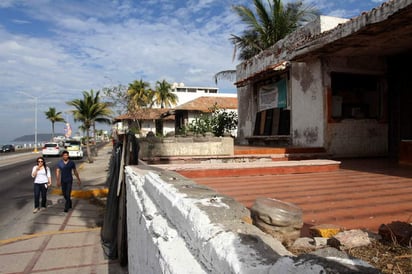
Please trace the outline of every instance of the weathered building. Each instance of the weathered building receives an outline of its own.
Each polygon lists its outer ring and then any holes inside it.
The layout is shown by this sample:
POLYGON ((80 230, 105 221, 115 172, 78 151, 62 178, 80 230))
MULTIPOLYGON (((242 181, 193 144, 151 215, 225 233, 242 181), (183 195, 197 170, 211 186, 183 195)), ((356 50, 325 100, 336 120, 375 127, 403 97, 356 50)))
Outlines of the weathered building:
POLYGON ((299 29, 264 52, 238 65, 236 82, 239 104, 238 110, 239 118, 238 142, 242 144, 253 141, 257 141, 274 145, 284 145, 302 147, 322 147, 334 156, 387 156, 398 157, 401 141, 412 139, 412 80, 410 66, 412 59, 412 0, 395 0, 389 1, 374 9, 351 19, 344 19, 324 16, 320 16, 318 20, 299 29))
MULTIPOLYGON (((190 101, 175 107, 164 114, 163 117, 167 117, 170 115, 175 115, 175 132, 179 132, 186 127, 193 121, 197 118, 202 114, 209 115, 213 112, 214 107, 223 111, 232 112, 237 113, 238 100, 233 93, 230 97, 225 97, 203 96, 190 101)), ((236 131, 231 134, 236 136, 236 131)))

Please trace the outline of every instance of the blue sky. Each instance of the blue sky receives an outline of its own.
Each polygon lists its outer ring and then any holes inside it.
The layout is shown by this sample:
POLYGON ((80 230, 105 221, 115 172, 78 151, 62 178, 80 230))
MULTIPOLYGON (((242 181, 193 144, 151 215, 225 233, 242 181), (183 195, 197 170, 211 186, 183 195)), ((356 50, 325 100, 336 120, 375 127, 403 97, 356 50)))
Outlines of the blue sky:
MULTIPOLYGON (((182 82, 189 86, 215 86, 213 75, 218 71, 235 68, 237 61, 232 61, 233 48, 229 40, 231 34, 240 34, 243 26, 232 10, 231 6, 253 2, 249 0, 143 0, 0 0, 0 144, 23 135, 34 133, 35 97, 37 98, 37 133, 51 132, 51 124, 45 117, 44 112, 53 107, 62 112, 67 120, 73 124, 71 116, 67 113, 71 108, 64 102, 82 97, 82 91, 92 89, 96 90, 119 84, 127 85, 133 81, 142 79, 154 85, 156 81, 164 79, 169 82, 182 82)), ((308 0, 306 3, 317 7, 323 15, 351 18, 380 5, 383 0, 308 0)), ((228 81, 220 81, 218 85, 221 92, 236 92, 235 87, 228 81)), ((58 122, 55 126, 56 132, 64 132, 64 124, 58 122)), ((74 132, 78 129, 73 125, 74 132)))

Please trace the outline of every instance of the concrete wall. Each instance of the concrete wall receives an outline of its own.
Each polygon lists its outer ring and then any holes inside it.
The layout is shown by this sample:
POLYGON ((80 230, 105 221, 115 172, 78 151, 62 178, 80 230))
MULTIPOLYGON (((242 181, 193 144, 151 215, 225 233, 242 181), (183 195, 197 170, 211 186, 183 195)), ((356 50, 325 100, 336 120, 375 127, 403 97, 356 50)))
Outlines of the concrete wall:
POLYGON ((198 137, 194 136, 192 137, 171 137, 159 138, 155 137, 141 138, 139 140, 140 149, 139 154, 139 158, 166 157, 177 156, 205 156, 228 155, 234 155, 234 141, 232 137, 202 137, 204 136, 198 137))

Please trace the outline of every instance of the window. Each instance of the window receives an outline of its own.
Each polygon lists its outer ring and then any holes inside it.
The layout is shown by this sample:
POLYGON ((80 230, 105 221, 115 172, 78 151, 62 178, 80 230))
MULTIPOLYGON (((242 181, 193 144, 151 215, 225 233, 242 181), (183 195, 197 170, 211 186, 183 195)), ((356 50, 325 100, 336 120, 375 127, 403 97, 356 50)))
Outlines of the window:
POLYGON ((331 114, 333 118, 344 119, 372 119, 370 118, 378 119, 382 118, 383 112, 382 98, 383 96, 380 83, 382 78, 376 75, 353 74, 343 73, 331 73, 332 99, 332 105, 331 114))

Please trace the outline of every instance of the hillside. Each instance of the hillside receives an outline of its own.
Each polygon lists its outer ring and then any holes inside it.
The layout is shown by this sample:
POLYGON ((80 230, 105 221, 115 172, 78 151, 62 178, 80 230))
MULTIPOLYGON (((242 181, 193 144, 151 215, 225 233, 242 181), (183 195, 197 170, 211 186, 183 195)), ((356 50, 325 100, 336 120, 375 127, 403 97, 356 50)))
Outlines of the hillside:
MULTIPOLYGON (((19 142, 34 142, 35 138, 35 135, 33 134, 29 134, 31 135, 25 135, 17 138, 12 141, 19 142)), ((51 140, 52 138, 52 134, 50 133, 38 133, 37 136, 37 141, 40 142, 46 142, 51 140)), ((64 136, 64 134, 62 133, 55 133, 55 136, 64 136)))

